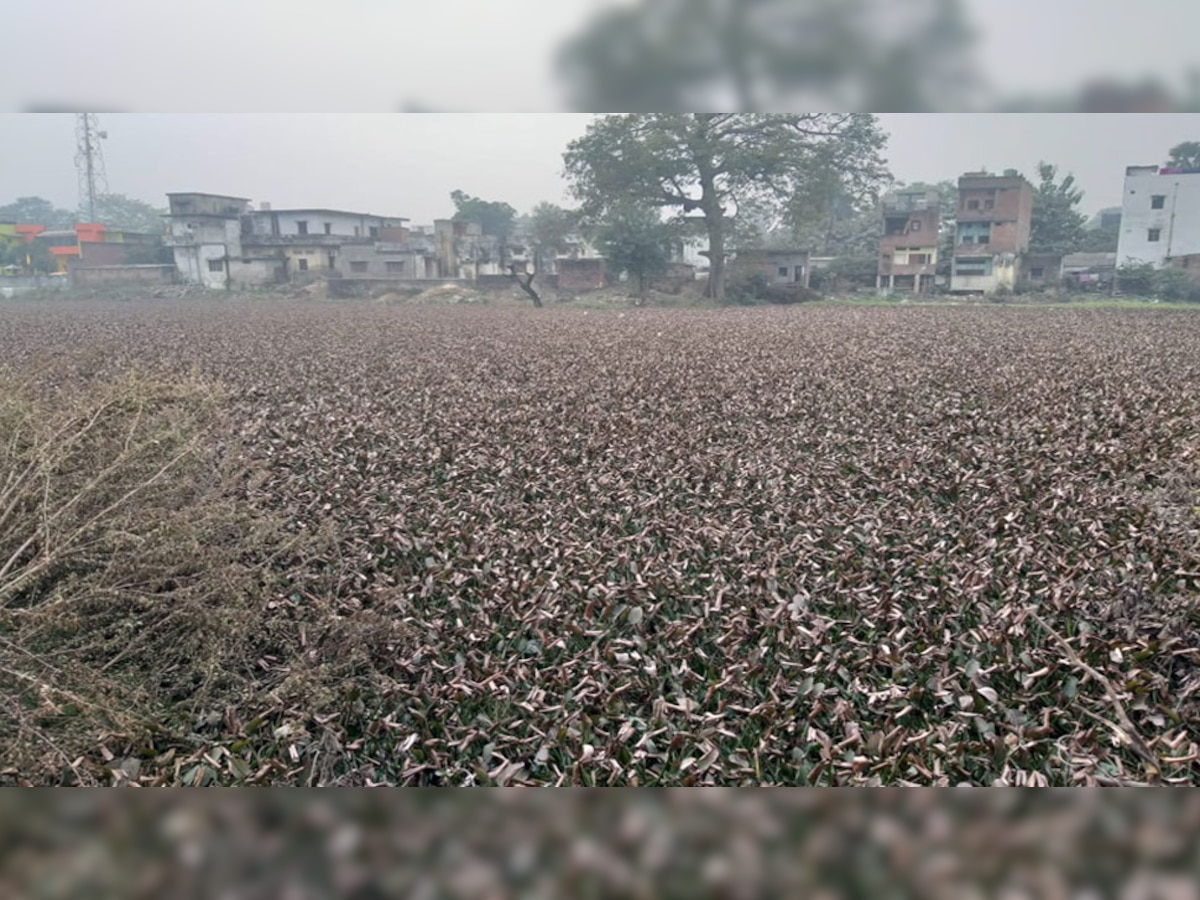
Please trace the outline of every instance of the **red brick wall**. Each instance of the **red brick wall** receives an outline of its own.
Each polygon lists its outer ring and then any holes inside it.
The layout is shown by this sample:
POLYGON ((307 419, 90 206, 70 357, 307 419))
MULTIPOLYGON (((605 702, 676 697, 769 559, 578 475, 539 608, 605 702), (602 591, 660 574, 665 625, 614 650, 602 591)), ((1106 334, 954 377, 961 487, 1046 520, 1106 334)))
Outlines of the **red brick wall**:
POLYGON ((973 254, 1019 253, 1028 249, 1033 201, 1033 188, 1025 179, 1009 177, 965 177, 959 180, 959 206, 957 216, 959 223, 986 221, 992 222, 991 237, 988 245, 971 247, 973 254), (970 209, 972 202, 977 204, 978 209, 970 209), (990 201, 993 208, 986 208, 990 201))
POLYGON ((907 215, 908 220, 902 233, 892 235, 884 234, 880 239, 880 251, 890 251, 902 246, 934 246, 938 245, 939 212, 936 208, 911 212, 907 215))

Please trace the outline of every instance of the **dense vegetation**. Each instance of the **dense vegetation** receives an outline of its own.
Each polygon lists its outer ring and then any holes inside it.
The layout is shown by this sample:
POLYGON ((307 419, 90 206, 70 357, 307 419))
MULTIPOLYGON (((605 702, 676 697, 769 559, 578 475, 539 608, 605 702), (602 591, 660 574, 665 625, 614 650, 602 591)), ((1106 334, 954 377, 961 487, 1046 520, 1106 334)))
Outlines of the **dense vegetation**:
POLYGON ((8 305, 0 322, 5 466, 0 475, 0 685, 5 706, 0 768, 12 782, 190 784, 1086 784, 1197 783, 1196 451, 1200 437, 1200 320, 1188 311, 972 307, 576 311, 188 301, 180 304, 8 305))

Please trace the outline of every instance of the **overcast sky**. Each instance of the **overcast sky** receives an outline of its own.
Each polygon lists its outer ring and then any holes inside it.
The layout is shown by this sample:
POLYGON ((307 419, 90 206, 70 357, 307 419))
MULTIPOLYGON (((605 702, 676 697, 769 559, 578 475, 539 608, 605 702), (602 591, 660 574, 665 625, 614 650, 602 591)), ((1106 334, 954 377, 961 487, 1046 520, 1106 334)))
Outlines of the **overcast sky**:
MULTIPOLYGON (((591 116, 574 114, 181 114, 106 114, 99 120, 109 135, 103 146, 110 190, 163 206, 170 191, 205 191, 243 196, 278 206, 321 206, 408 217, 419 225, 452 214, 451 190, 508 201, 524 213, 539 201, 565 202, 561 155, 568 141, 583 133, 591 116)), ((1120 203, 1125 165, 1159 163, 1173 144, 1200 137, 1200 115, 890 114, 879 117, 890 136, 888 155, 894 175, 904 181, 952 179, 968 170, 1017 168, 1033 179, 1037 162, 1044 159, 1074 173, 1086 193, 1083 206, 1087 214, 1120 203)), ((73 117, 68 114, 0 114, 0 205, 23 195, 39 195, 67 209, 77 205, 73 117)))
MULTIPOLYGON (((564 108, 550 60, 565 37, 576 34, 595 11, 635 0, 347 0, 207 0, 199 7, 145 0, 57 0, 51 5, 26 1, 4 3, 4 79, 0 79, 0 111, 51 103, 139 111, 394 111, 413 101, 437 109, 489 112, 552 111, 564 108)), ((1068 87, 1100 74, 1135 78, 1152 72, 1178 80, 1197 60, 1200 2, 1188 0, 962 0, 978 36, 978 60, 989 81, 1006 92, 1068 87)), ((902 12, 904 0, 886 0, 902 12)))

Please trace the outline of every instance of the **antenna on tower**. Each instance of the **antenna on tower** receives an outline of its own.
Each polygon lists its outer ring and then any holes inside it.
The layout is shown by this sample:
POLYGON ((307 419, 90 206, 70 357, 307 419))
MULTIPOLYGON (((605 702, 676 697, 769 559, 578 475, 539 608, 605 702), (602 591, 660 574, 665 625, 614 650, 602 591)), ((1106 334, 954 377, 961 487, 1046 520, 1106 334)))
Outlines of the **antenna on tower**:
POLYGON ((100 130, 98 116, 93 113, 76 113, 76 132, 77 146, 75 160, 79 182, 80 211, 86 210, 89 222, 96 222, 96 199, 109 191, 100 141, 107 138, 107 132, 100 130))

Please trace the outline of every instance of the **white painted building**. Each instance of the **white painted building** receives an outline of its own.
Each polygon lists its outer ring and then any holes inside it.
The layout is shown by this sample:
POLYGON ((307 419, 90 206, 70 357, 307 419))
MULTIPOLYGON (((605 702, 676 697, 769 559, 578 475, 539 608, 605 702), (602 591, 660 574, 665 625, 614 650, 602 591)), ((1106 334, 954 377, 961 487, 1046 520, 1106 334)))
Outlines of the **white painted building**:
POLYGON ((199 193, 172 193, 168 195, 170 209, 170 228, 166 243, 172 247, 177 270, 183 282, 218 289, 226 288, 232 284, 231 260, 242 260, 240 216, 249 211, 251 202, 245 198, 199 193))
POLYGON ((1200 253, 1200 170, 1163 168, 1158 166, 1130 166, 1126 171, 1117 259, 1119 265, 1147 263, 1160 267, 1167 263, 1168 258, 1200 253))
POLYGON ((172 248, 181 281, 217 289, 263 285, 330 273, 349 274, 386 274, 412 278, 431 277, 425 255, 417 248, 405 255, 398 246, 407 244, 406 219, 319 208, 275 210, 265 203, 255 211, 246 198, 200 193, 168 193, 170 230, 167 242, 172 248))

